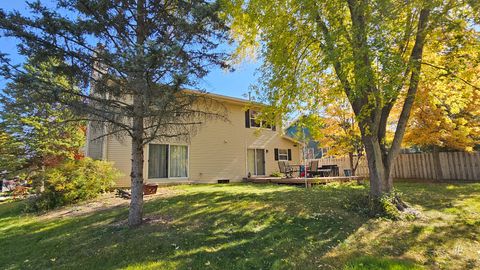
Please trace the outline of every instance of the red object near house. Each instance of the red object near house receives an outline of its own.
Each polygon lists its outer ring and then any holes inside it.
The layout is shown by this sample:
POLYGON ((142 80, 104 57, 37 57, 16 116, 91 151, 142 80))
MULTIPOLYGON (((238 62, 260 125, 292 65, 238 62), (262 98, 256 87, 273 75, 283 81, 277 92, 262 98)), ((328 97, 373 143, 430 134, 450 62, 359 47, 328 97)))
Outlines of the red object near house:
POLYGON ((145 195, 149 195, 156 194, 158 186, 157 184, 153 184, 149 183, 151 184, 144 184, 143 189, 144 196, 145 195))

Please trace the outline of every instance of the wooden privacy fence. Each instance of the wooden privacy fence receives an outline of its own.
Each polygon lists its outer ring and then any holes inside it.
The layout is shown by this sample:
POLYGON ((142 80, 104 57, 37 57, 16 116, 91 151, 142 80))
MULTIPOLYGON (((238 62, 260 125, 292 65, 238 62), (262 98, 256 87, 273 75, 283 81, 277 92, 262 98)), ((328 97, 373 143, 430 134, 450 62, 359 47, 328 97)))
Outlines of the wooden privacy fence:
MULTIPOLYGON (((319 163, 318 165, 319 167, 325 165, 337 165, 339 168, 339 176, 345 176, 344 170, 350 169, 350 165, 349 158, 345 156, 346 157, 330 158, 324 158, 318 159, 319 163)), ((369 172, 367 163, 366 158, 364 158, 364 157, 360 159, 359 164, 356 171, 356 175, 359 176, 368 176, 369 172)), ((355 156, 355 162, 357 158, 355 156)))
MULTIPOLYGON (((480 152, 467 153, 465 152, 440 152, 436 161, 433 153, 421 153, 399 154, 396 159, 392 171, 393 178, 408 179, 450 180, 471 181, 480 181, 480 152)), ((324 165, 337 165, 339 168, 340 176, 344 176, 344 169, 350 169, 348 156, 338 158, 325 158, 319 159, 319 166, 324 165)), ((368 168, 366 158, 362 158, 357 169, 356 175, 361 176, 368 176, 368 168)))

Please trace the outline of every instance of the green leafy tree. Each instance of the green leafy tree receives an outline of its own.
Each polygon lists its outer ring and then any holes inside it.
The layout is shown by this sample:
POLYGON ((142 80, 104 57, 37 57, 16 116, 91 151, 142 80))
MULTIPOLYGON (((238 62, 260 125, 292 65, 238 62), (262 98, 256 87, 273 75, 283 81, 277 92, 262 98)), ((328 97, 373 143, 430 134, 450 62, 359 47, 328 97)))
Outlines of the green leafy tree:
MULTIPOLYGON (((259 55, 265 61, 262 68, 263 80, 259 87, 261 95, 278 108, 277 113, 285 114, 298 107, 316 107, 322 105, 319 101, 330 93, 346 95, 358 122, 367 157, 370 176, 370 195, 374 200, 393 190, 391 168, 400 148, 420 82, 425 44, 451 33, 453 37, 473 29, 478 43, 477 31, 472 27, 478 20, 478 4, 474 1, 442 1, 350 0, 316 1, 304 0, 282 1, 250 0, 246 1, 225 1, 225 16, 230 20, 233 37, 239 41, 237 56, 242 57, 253 54, 259 55), (388 125, 388 119, 394 105, 400 102, 401 109, 395 125, 388 125), (391 144, 387 144, 387 128, 393 128, 394 134, 391 144)), ((430 50, 430 54, 443 54, 441 50, 430 50)), ((460 56, 467 61, 468 56, 460 56)), ((442 44, 449 44, 443 39, 442 44)))
MULTIPOLYGON (((96 137, 111 135, 121 138, 127 137, 131 139, 131 201, 128 221, 130 226, 140 225, 143 215, 143 182, 144 146, 154 140, 185 140, 209 118, 225 119, 225 109, 201 92, 183 91, 184 88, 195 87, 198 80, 206 75, 210 66, 225 66, 226 55, 218 49, 218 43, 226 39, 226 27, 218 15, 219 6, 216 1, 196 0, 165 1, 160 0, 57 0, 57 9, 48 9, 38 1, 30 4, 28 15, 0 10, 0 27, 4 36, 20 38, 19 52, 36 60, 54 57, 61 62, 55 72, 68 77, 80 91, 76 92, 57 84, 50 84, 50 97, 58 99, 95 124, 95 129, 106 132, 96 137), (58 93, 67 93, 81 98, 79 103, 77 99, 58 93)), ((22 72, 4 56, 4 76, 17 76, 22 72)), ((36 77, 31 80, 42 79, 36 77)))

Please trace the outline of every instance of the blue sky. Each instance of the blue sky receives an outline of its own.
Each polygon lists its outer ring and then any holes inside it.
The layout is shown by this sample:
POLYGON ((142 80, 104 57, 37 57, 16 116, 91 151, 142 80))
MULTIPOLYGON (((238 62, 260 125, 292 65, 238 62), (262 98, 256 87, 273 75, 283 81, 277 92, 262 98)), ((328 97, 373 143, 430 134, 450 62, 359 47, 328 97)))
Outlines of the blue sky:
MULTIPOLYGON (((235 67, 235 72, 227 72, 219 68, 214 69, 205 77, 200 82, 200 86, 201 88, 213 93, 225 95, 242 98, 249 91, 249 87, 251 84, 256 82, 255 70, 259 65, 259 63, 251 61, 247 61, 235 67)), ((0 38, 0 52, 9 54, 11 59, 15 62, 19 63, 23 62, 23 58, 17 53, 16 46, 16 42, 14 39, 0 38)), ((0 8, 7 10, 17 10, 21 12, 26 12, 26 5, 24 0, 0 0, 0 8)), ((6 82, 1 76, 0 79, 0 92, 6 82)), ((52 0, 42 0, 48 5, 52 5, 52 0)))

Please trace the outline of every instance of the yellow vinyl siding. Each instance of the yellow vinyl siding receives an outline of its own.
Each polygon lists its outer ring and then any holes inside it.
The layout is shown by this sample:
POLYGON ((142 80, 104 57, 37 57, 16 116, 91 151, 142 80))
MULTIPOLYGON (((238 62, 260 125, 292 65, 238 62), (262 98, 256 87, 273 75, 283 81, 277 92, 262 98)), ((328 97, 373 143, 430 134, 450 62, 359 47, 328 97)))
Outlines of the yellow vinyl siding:
POLYGON ((120 187, 129 187, 131 184, 130 178, 131 162, 131 138, 127 137, 120 139, 113 137, 109 137, 106 152, 107 154, 106 159, 113 162, 115 167, 121 171, 122 177, 117 181, 116 185, 120 187))
MULTIPOLYGON (((188 178, 176 179, 148 179, 148 147, 146 147, 144 155, 145 159, 144 176, 147 182, 170 183, 196 182, 203 183, 213 183, 220 179, 228 179, 232 182, 241 180, 247 176, 247 148, 253 148, 266 149, 265 160, 266 176, 278 170, 278 166, 274 158, 274 148, 291 149, 292 153, 292 163, 300 163, 300 146, 282 137, 279 132, 265 129, 245 128, 245 113, 243 104, 224 103, 228 110, 228 117, 229 121, 213 120, 208 121, 187 143, 189 147, 189 159, 188 178)), ((107 159, 114 162, 116 167, 125 174, 118 182, 117 186, 131 186, 129 177, 131 165, 130 148, 130 139, 127 138, 121 142, 113 137, 108 140, 107 159)))
POLYGON ((103 159, 104 138, 98 138, 103 134, 100 127, 89 123, 87 130, 87 140, 89 140, 86 145, 87 146, 87 150, 88 156, 96 160, 99 160, 103 159))
POLYGON ((191 141, 191 160, 190 164, 191 179, 195 179, 199 181, 214 182, 219 179, 241 180, 246 175, 244 174, 246 163, 244 148, 244 139, 242 135, 242 130, 239 125, 244 125, 244 120, 241 116, 242 112, 240 105, 227 106, 229 123, 217 120, 208 122, 201 130, 191 141))

